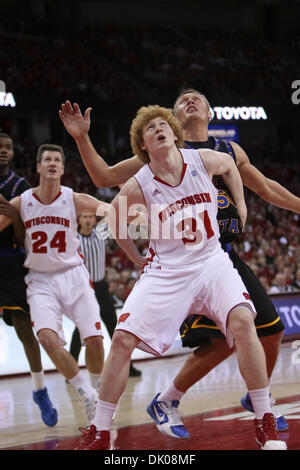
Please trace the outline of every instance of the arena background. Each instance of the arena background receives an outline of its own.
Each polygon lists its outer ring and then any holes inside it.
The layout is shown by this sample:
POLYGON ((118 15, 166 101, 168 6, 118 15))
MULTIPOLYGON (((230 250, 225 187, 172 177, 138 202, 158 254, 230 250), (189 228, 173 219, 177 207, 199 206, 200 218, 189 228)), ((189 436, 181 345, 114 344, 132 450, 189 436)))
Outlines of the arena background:
MULTIPOLYGON (((36 185, 35 156, 37 147, 47 141, 62 145, 67 154, 66 170, 63 183, 80 192, 87 192, 110 202, 117 189, 96 189, 84 168, 72 138, 65 131, 57 113, 61 103, 67 99, 78 102, 82 109, 92 105, 91 138, 96 148, 110 165, 131 155, 128 135, 130 123, 140 105, 157 104, 171 107, 179 91, 188 87, 196 88, 207 96, 215 113, 210 132, 228 136, 240 143, 254 165, 268 177, 272 178, 300 197, 299 147, 300 75, 300 34, 299 29, 300 1, 266 1, 244 2, 232 0, 207 2, 166 0, 98 1, 26 1, 1 0, 0 23, 0 128, 11 135, 15 144, 14 170, 36 185), (237 120, 237 108, 243 109, 237 120)), ((249 215, 246 230, 235 246, 271 293, 286 327, 286 338, 297 338, 300 330, 300 255, 299 216, 267 204, 246 190, 249 215), (283 274, 280 286, 276 273, 283 274)), ((138 272, 111 240, 107 252, 108 279, 118 307, 122 304, 128 292, 126 278, 136 279, 138 272)), ((1 375, 21 372, 28 369, 25 357, 13 331, 0 320, 1 375)), ((178 341, 171 353, 181 348, 178 341)), ((147 245, 141 240, 141 251, 147 245)), ((72 326, 67 325, 68 332, 72 333, 72 326)), ((46 362, 45 369, 53 367, 46 362)))

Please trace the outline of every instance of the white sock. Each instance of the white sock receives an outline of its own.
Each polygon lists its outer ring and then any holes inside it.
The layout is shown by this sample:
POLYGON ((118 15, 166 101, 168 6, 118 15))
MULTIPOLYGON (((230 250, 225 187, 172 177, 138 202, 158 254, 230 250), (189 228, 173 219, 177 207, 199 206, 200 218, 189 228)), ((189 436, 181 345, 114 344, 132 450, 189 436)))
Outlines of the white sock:
POLYGON ((172 383, 168 389, 161 393, 158 398, 159 401, 170 402, 168 401, 176 400, 180 401, 181 399, 185 394, 185 392, 182 392, 180 391, 175 387, 173 381, 172 383))
POLYGON ((45 388, 44 377, 44 372, 43 370, 39 372, 32 372, 31 370, 31 374, 33 386, 33 390, 36 391, 40 390, 45 388))
POLYGON ((265 413, 272 413, 272 411, 270 405, 269 387, 266 387, 266 388, 254 390, 249 390, 249 393, 254 411, 256 419, 262 419, 265 413))
POLYGON ((95 390, 91 385, 88 380, 86 380, 83 376, 83 375, 80 370, 75 376, 68 380, 74 387, 78 392, 81 396, 85 396, 90 397, 94 394, 95 390))
POLYGON ((107 402, 100 400, 98 400, 96 407, 96 411, 93 423, 98 431, 105 430, 109 430, 111 425, 114 413, 117 407, 117 404, 115 404, 107 402))
POLYGON ((92 387, 98 391, 100 384, 101 373, 95 373, 89 372, 90 378, 90 380, 92 387))

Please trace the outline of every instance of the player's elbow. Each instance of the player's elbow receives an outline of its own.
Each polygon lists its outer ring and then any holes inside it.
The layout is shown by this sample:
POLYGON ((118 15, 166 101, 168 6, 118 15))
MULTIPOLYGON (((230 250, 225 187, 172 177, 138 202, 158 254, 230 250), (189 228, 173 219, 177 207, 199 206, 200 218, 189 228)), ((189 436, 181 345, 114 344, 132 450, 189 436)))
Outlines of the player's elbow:
POLYGON ((95 174, 90 175, 93 182, 98 188, 106 188, 116 186, 124 182, 122 177, 116 173, 113 167, 111 167, 107 166, 105 170, 100 172, 96 172, 95 174))
POLYGON ((92 181, 97 188, 106 188, 112 186, 114 185, 112 184, 110 184, 110 180, 106 176, 99 174, 92 174, 91 177, 92 181))

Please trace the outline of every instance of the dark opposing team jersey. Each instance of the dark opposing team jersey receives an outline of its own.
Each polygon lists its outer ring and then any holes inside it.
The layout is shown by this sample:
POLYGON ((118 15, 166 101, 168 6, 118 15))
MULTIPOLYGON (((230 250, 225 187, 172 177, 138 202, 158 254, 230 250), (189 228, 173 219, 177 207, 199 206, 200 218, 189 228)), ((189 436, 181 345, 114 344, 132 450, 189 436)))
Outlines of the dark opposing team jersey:
MULTIPOLYGON (((31 187, 27 180, 18 176, 11 169, 8 175, 0 176, 0 194, 4 196, 8 201, 19 195, 31 187)), ((14 236, 14 232, 12 224, 5 229, 0 233, 0 256, 7 256, 16 254, 22 251, 22 248, 15 245, 14 236)))
MULTIPOLYGON (((221 176, 216 176, 212 178, 214 184, 218 190, 218 213, 217 217, 220 231, 220 241, 223 246, 235 240, 242 231, 242 223, 235 205, 229 191, 226 186, 221 176)), ((208 141, 202 142, 195 142, 185 141, 185 146, 188 148, 193 148, 198 149, 205 148, 230 154, 236 164, 236 158, 234 152, 230 143, 215 138, 211 136, 208 141)))

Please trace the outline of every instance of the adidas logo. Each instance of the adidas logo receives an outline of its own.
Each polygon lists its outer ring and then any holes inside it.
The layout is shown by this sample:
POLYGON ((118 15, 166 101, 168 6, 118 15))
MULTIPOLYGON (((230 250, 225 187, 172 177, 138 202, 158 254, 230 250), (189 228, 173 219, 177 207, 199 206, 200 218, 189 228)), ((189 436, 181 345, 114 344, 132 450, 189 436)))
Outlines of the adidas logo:
POLYGON ((161 193, 161 191, 160 190, 156 188, 153 192, 152 195, 154 196, 161 193))

